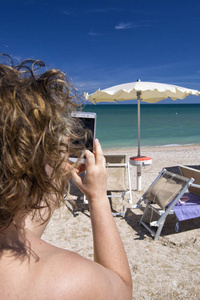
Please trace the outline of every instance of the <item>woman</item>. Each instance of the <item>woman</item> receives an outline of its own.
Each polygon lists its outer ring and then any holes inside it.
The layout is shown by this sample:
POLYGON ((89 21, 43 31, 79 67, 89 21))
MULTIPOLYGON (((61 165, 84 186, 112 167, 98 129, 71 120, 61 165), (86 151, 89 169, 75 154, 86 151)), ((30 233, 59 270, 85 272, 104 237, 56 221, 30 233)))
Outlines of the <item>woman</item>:
POLYGON ((40 67, 45 65, 40 61, 26 60, 14 68, 12 61, 10 65, 0 64, 0 213, 0 281, 1 299, 97 299, 131 299, 132 291, 132 281, 127 259, 120 237, 114 222, 106 192, 106 174, 105 161, 99 140, 95 140, 94 153, 84 150, 84 146, 77 142, 85 134, 81 128, 77 132, 78 121, 71 118, 71 112, 78 109, 77 100, 72 92, 72 88, 63 73, 55 68, 39 75, 40 67), (61 205, 65 188, 71 176, 78 187, 87 197, 89 204, 94 244, 94 261, 90 261, 73 252, 55 247, 43 241, 41 236, 55 208, 61 205), (86 167, 78 163, 71 165, 68 160, 69 154, 75 154, 79 159, 84 151, 87 161, 86 167), (78 175, 85 168, 87 173, 84 177, 78 175))

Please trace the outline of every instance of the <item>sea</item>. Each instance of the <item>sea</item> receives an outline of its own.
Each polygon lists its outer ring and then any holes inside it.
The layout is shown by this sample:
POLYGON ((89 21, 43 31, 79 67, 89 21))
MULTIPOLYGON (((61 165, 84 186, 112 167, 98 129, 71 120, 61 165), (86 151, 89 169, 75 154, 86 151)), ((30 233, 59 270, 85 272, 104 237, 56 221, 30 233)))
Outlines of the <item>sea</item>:
MULTIPOLYGON (((141 133, 140 142, 141 147, 158 146, 187 145, 196 144, 200 144, 200 104, 177 104, 141 104, 140 111, 141 124, 140 129, 141 133)), ((84 106, 83 111, 92 112, 96 112, 97 116, 96 131, 96 135, 104 149, 113 148, 132 148, 137 147, 138 143, 137 114, 137 104, 96 104, 98 105, 89 104, 84 106)))

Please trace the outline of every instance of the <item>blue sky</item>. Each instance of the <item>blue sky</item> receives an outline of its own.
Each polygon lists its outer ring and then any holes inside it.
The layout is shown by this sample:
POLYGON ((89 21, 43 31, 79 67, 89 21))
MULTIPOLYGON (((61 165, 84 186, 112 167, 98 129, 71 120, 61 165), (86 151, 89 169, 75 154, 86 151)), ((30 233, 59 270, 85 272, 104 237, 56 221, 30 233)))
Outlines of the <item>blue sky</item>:
MULTIPOLYGON (((66 72, 80 92, 85 91, 91 93, 99 88, 103 89, 115 85, 135 81, 139 78, 144 81, 151 81, 174 84, 200 90, 200 0, 110 0, 106 1, 84 0, 59 0, 55 1, 49 0, 0 0, 0 51, 11 55, 17 59, 33 58, 42 60, 50 67, 56 67, 66 72)), ((189 97, 183 103, 200 103, 200 96, 189 97)), ((173 100, 167 100, 169 104, 173 100)))

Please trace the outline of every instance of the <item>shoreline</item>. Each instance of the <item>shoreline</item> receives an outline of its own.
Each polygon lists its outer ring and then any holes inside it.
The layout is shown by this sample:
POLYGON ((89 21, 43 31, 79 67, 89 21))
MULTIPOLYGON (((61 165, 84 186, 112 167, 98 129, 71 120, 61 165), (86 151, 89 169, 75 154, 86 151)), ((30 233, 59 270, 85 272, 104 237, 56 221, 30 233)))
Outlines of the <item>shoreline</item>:
MULTIPOLYGON (((166 148, 170 147, 168 148, 175 147, 193 147, 197 146, 200 147, 200 141, 199 143, 191 144, 171 144, 163 145, 147 146, 141 146, 141 151, 146 149, 159 148, 166 148)), ((121 150, 121 151, 125 150, 126 151, 130 151, 132 150, 137 151, 137 146, 133 146, 135 147, 110 147, 106 148, 102 147, 103 149, 103 151, 111 151, 109 152, 117 151, 121 150)))

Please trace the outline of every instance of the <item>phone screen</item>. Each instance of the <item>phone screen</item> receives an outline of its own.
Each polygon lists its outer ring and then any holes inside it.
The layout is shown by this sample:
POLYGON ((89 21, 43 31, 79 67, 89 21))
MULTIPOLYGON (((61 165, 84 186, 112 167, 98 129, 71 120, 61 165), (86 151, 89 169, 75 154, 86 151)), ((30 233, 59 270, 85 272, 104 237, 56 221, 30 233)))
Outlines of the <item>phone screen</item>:
POLYGON ((91 130, 90 131, 90 133, 87 138, 86 143, 85 145, 86 149, 91 150, 89 151, 93 152, 94 134, 95 122, 95 118, 79 117, 79 119, 83 126, 83 128, 91 130))
MULTIPOLYGON (((86 112, 79 112, 75 113, 72 113, 72 117, 74 118, 78 118, 80 123, 79 123, 83 129, 85 129, 86 134, 83 141, 78 140, 77 143, 77 144, 81 143, 80 144, 84 143, 86 149, 91 150, 89 151, 93 152, 93 148, 94 140, 96 132, 96 113, 86 112)), ((73 161, 74 162, 78 160, 72 155, 70 155, 69 160, 73 161)), ((85 155, 84 157, 83 161, 85 159, 85 155)), ((78 127, 77 130, 79 130, 78 127)))

